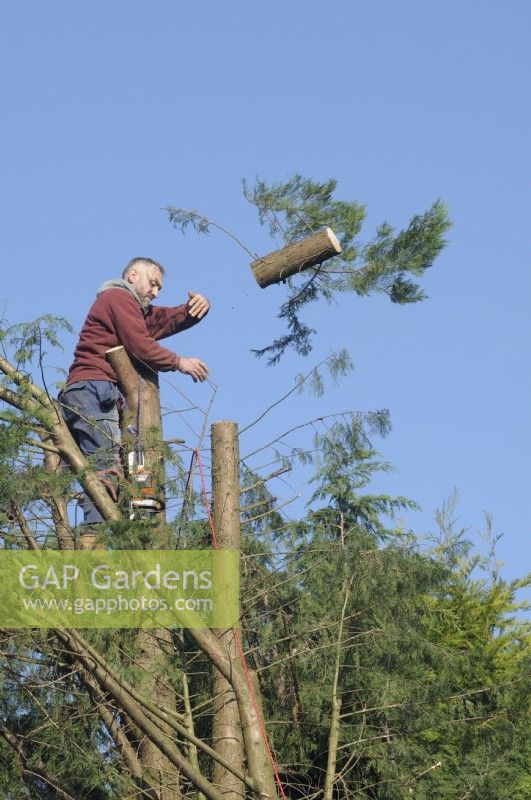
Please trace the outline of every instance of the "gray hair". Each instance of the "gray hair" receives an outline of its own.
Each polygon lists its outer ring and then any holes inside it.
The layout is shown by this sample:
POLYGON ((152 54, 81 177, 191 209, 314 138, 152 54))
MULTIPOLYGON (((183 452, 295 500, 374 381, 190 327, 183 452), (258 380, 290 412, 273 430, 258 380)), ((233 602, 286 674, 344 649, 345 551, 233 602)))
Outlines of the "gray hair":
POLYGON ((129 261, 124 269, 122 274, 122 278, 125 279, 131 270, 135 268, 139 267, 143 265, 147 266, 151 265, 159 269, 162 275, 165 275, 165 269, 161 264, 151 258, 137 257, 129 261))

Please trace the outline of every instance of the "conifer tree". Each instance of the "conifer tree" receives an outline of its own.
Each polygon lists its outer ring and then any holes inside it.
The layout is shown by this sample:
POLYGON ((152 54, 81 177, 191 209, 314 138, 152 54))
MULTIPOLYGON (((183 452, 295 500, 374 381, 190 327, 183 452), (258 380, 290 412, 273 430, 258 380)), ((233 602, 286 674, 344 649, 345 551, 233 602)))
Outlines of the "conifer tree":
MULTIPOLYGON (((295 521, 286 521, 260 470, 242 465, 242 640, 286 796, 295 799, 335 798, 500 800, 529 797, 529 625, 520 619, 517 592, 527 581, 506 582, 496 569, 478 574, 483 565, 444 514, 440 516, 441 539, 428 549, 400 524, 400 513, 416 507, 412 499, 371 492, 371 478, 391 468, 374 449, 373 439, 389 430, 388 414, 345 414, 306 449, 295 448, 289 459, 276 456, 272 474, 281 474, 298 458, 313 470, 308 511, 295 521)), ((229 665, 211 632, 174 631, 165 663, 158 667, 176 687, 177 714, 147 698, 142 689, 155 678, 138 659, 135 631, 13 630, 0 631, 0 791, 7 800, 126 800, 165 800, 160 781, 142 763, 140 743, 146 740, 167 759, 182 798, 220 800, 224 789, 212 783, 212 663, 233 683, 242 718, 251 719, 249 690, 238 665, 229 665)), ((157 535, 148 526, 132 521, 109 497, 88 460, 82 457, 61 421, 42 365, 45 348, 58 343, 63 322, 48 317, 0 332, 4 352, 0 364, 0 545, 1 549, 73 548, 76 536, 71 507, 80 485, 93 496, 107 522, 102 531, 115 548, 166 546, 210 546, 209 522, 183 474, 175 480, 185 513, 157 535)), ((258 184, 256 202, 281 205, 294 236, 307 230, 288 202, 302 203, 311 223, 327 224, 320 210, 333 209, 335 230, 343 218, 354 232, 362 214, 332 204, 331 187, 297 182, 272 194, 258 184)), ((360 293, 369 285, 399 298, 403 281, 399 251, 414 253, 415 226, 398 247, 381 245, 379 268, 357 277, 350 290, 360 293)), ((250 799, 264 795, 263 777, 251 768, 248 747, 245 773, 237 775, 250 799)), ((445 217, 433 212, 434 241, 421 249, 420 266, 437 255, 445 217)), ((324 293, 330 276, 316 275, 314 283, 324 293)), ((418 299, 419 287, 410 287, 401 298, 418 299)))

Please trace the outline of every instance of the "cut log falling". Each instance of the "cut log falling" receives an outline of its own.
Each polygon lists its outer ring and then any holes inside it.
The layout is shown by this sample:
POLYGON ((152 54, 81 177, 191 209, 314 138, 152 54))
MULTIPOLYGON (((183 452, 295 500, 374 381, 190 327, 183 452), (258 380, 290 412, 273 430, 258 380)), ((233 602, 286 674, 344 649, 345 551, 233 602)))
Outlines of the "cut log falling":
POLYGON ((292 243, 252 262, 251 267, 255 278, 259 285, 263 288, 286 279, 292 275, 318 265, 342 252, 340 243, 331 228, 327 227, 301 240, 292 243))

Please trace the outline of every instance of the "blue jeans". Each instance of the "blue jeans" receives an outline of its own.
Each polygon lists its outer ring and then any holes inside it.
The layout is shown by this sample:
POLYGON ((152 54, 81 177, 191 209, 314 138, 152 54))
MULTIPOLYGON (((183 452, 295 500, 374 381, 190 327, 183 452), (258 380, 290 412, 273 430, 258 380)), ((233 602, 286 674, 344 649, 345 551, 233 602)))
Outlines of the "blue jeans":
MULTIPOLYGON (((93 457, 89 460, 100 471, 100 476, 104 481, 117 471, 121 474, 120 449, 121 433, 120 429, 118 403, 121 399, 121 395, 116 385, 108 381, 88 380, 74 383, 68 386, 58 397, 64 419, 77 445, 86 456, 93 457)), ((103 518, 88 496, 84 495, 81 503, 84 514, 84 524, 92 524, 102 522, 103 518)))

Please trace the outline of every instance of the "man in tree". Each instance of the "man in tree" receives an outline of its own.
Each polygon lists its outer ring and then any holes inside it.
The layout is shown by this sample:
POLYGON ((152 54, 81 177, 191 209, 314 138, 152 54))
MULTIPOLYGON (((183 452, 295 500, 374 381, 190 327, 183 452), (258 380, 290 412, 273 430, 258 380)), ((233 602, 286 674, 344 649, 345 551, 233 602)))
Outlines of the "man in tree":
MULTIPOLYGON (((121 400, 116 374, 104 355, 110 348, 123 345, 129 355, 153 371, 177 371, 191 376, 194 382, 202 382, 208 377, 208 366, 197 357, 180 356, 158 344, 158 340, 187 329, 198 323, 208 312, 210 305, 208 300, 200 294, 189 292, 189 301, 176 307, 151 306, 161 289, 165 272, 160 264, 150 258, 134 258, 125 267, 121 280, 109 280, 102 285, 83 325, 67 380, 67 385, 59 397, 64 418, 75 440, 84 454, 94 455, 100 478, 112 489, 109 477, 121 469, 119 450, 120 439, 119 410, 121 400)), ((83 500, 84 524, 89 525, 101 522, 103 518, 90 499, 86 495, 83 500)))

